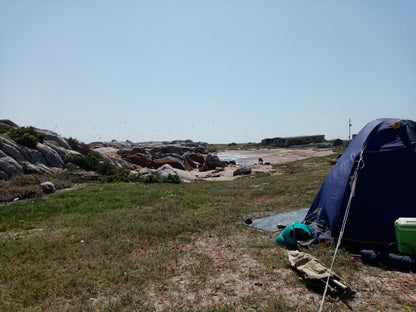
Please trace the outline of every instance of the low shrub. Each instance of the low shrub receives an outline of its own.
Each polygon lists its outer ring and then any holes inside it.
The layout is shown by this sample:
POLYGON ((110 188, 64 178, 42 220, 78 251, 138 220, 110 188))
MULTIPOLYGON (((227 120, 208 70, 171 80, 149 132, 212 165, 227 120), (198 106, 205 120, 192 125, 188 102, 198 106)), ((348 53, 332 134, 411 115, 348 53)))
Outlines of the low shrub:
POLYGON ((17 125, 11 121, 7 119, 1 119, 0 122, 0 134, 4 134, 10 132, 12 129, 17 127, 17 125))
POLYGON ((149 175, 144 177, 143 176, 142 181, 147 184, 156 183, 160 183, 162 182, 162 178, 160 176, 156 175, 149 175))
POLYGON ((89 146, 86 144, 78 141, 78 140, 71 137, 68 139, 66 139, 66 140, 68 144, 71 148, 72 149, 84 155, 88 155, 88 154, 90 150, 89 146))
POLYGON ((71 163, 79 167, 84 170, 90 170, 88 163, 85 156, 83 155, 74 155, 70 156, 65 156, 64 159, 64 163, 66 164, 71 163))
POLYGON ((135 182, 139 182, 139 178, 130 174, 129 170, 128 170, 124 168, 115 168, 109 174, 100 176, 99 180, 104 183, 126 182, 135 182))
POLYGON ((12 129, 7 132, 7 134, 11 139, 15 141, 19 144, 26 146, 30 148, 36 148, 37 143, 43 143, 43 142, 45 138, 45 134, 39 132, 33 127, 19 127, 21 128, 12 129))
POLYGON ((180 179, 178 175, 173 175, 169 174, 166 178, 163 178, 163 182, 167 183, 171 183, 178 184, 180 183, 180 179))
POLYGON ((178 184, 181 182, 179 176, 177 175, 173 175, 169 174, 167 177, 163 177, 156 175, 150 175, 141 178, 141 181, 147 184, 154 183, 169 183, 178 184))
POLYGON ((86 155, 81 154, 81 155, 66 156, 64 159, 65 164, 70 162, 78 166, 84 170, 95 171, 101 174, 108 175, 115 174, 117 167, 112 164, 99 155, 98 153, 90 150, 86 155))
POLYGON ((107 160, 99 160, 95 171, 100 174, 105 175, 116 175, 125 174, 126 171, 128 175, 128 170, 123 168, 118 167, 112 164, 107 160))
POLYGON ((2 134, 10 132, 13 128, 5 124, 0 124, 0 134, 2 134))

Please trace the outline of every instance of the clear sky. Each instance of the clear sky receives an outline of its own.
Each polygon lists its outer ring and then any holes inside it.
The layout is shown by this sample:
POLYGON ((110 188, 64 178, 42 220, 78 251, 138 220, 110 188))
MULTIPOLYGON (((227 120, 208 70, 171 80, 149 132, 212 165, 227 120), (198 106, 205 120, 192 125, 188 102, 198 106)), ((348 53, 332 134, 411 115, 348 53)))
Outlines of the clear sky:
POLYGON ((82 0, 59 1, 55 0, 0 0, 0 119, 10 119, 22 126, 32 126, 52 130, 66 137, 72 137, 87 143, 92 141, 129 140, 136 142, 155 140, 189 139, 211 143, 256 142, 268 137, 325 134, 327 139, 348 138, 348 118, 352 119, 352 132, 356 133, 369 121, 383 116, 416 120, 416 0, 319 1, 273 0, 166 1, 82 0))

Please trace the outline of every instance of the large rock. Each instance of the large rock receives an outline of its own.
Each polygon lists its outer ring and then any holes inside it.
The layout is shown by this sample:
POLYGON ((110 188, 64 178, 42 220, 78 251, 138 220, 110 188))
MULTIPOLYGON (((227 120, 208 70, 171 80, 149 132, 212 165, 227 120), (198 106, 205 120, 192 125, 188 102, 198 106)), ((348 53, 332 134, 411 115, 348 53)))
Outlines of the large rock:
POLYGON ((170 175, 176 175, 176 172, 172 166, 168 164, 164 164, 155 171, 155 175, 156 174, 162 177, 168 177, 170 175))
POLYGON ((152 147, 150 150, 150 152, 152 155, 161 153, 161 147, 157 146, 156 147, 152 147))
POLYGON ((185 183, 191 182, 195 180, 195 177, 187 171, 182 170, 178 169, 174 169, 179 178, 181 182, 187 182, 185 183))
POLYGON ((38 151, 40 151, 45 159, 48 166, 51 167, 63 168, 64 166, 62 159, 57 152, 53 149, 44 144, 38 143, 36 147, 38 151))
POLYGON ((233 176, 242 175, 248 175, 252 173, 252 168, 250 167, 243 167, 238 169, 233 172, 233 176))
POLYGON ((4 171, 0 170, 0 180, 7 180, 9 178, 8 173, 7 175, 4 171))
POLYGON ((185 152, 188 151, 196 153, 208 154, 209 150, 208 149, 208 143, 204 142, 194 142, 191 140, 177 140, 169 142, 169 144, 179 145, 183 148, 185 152))
POLYGON ((184 154, 184 150, 183 147, 175 145, 165 145, 160 147, 160 153, 165 154, 170 154, 170 153, 174 154, 183 155, 184 154))
POLYGON ((27 164, 23 165, 23 173, 26 174, 34 174, 41 173, 44 171, 41 168, 35 165, 31 164, 27 164))
POLYGON ((97 150, 95 150, 101 158, 105 161, 106 161, 112 165, 118 167, 128 168, 130 167, 130 163, 122 159, 114 157, 111 157, 97 150))
POLYGON ((2 138, 2 143, 0 146, 0 150, 20 163, 27 162, 33 164, 42 164, 47 166, 54 167, 63 168, 63 160, 65 156, 71 156, 79 153, 70 149, 65 148, 60 146, 52 141, 48 141, 52 144, 45 144, 37 143, 36 149, 27 147, 17 143, 14 141, 2 138))
POLYGON ((44 143, 52 145, 54 145, 57 147, 63 148, 66 149, 70 149, 70 147, 66 140, 61 136, 54 132, 48 130, 40 129, 35 129, 39 132, 43 133, 45 136, 44 143))
POLYGON ((43 155, 39 150, 35 149, 28 148, 24 148, 23 150, 25 155, 29 162, 33 164, 38 165, 42 164, 43 165, 48 166, 48 163, 43 155))
POLYGON ((105 147, 105 144, 102 142, 92 142, 88 144, 88 147, 91 149, 93 149, 105 147))
POLYGON ((70 157, 82 155, 79 152, 71 149, 65 149, 65 148, 54 145, 52 145, 48 144, 48 148, 49 147, 56 151, 63 162, 66 156, 70 157))
POLYGON ((119 156, 119 152, 120 150, 113 147, 98 147, 100 148, 95 148, 94 151, 100 154, 101 154, 114 158, 118 158, 119 156))
POLYGON ((28 160, 25 156, 25 150, 26 148, 24 146, 20 145, 13 141, 5 138, 2 138, 2 144, 0 144, 0 150, 17 161, 20 162, 28 161, 28 160))
POLYGON ((184 165, 182 160, 182 162, 178 159, 171 156, 167 156, 167 157, 160 158, 158 159, 154 159, 152 163, 155 168, 158 168, 166 164, 168 164, 174 168, 185 170, 185 166, 184 165))
POLYGON ((186 156, 193 160, 195 162, 201 165, 204 164, 205 160, 205 158, 203 154, 199 153, 186 153, 186 156))
POLYGON ((8 178, 16 175, 23 174, 23 167, 11 157, 0 151, 0 170, 6 174, 8 178))
POLYGON ((47 161, 43 155, 39 150, 31 148, 18 144, 14 141, 2 138, 2 143, 0 147, 1 151, 2 151, 6 154, 11 157, 18 162, 28 162, 34 164, 41 164, 48 165, 47 161))
POLYGON ((112 147, 123 151, 119 155, 127 156, 127 151, 130 151, 129 154, 134 154, 138 153, 145 154, 149 152, 153 155, 158 154, 159 156, 155 158, 163 158, 159 155, 172 154, 178 154, 182 156, 185 152, 200 153, 208 153, 208 144, 204 142, 194 142, 190 140, 179 140, 168 142, 149 142, 133 143, 129 141, 119 142, 114 140, 110 142, 100 142, 90 143, 90 148, 95 149, 101 147, 112 147))
POLYGON ((41 183, 41 185, 43 192, 48 194, 53 193, 56 191, 55 185, 51 182, 47 181, 49 182, 45 182, 41 183))
POLYGON ((146 168, 141 168, 138 172, 139 175, 145 177, 153 174, 154 173, 154 169, 152 169, 145 167, 146 168))
POLYGON ((105 145, 103 146, 112 147, 118 149, 129 149, 133 148, 133 143, 129 141, 120 142, 120 141, 113 140, 110 142, 102 143, 105 145))
POLYGON ((44 143, 36 147, 43 155, 45 158, 47 163, 52 167, 62 168, 64 165, 64 158, 68 156, 70 157, 75 155, 79 155, 80 153, 74 150, 72 150, 67 141, 61 136, 54 132, 48 130, 42 129, 37 129, 37 131, 43 133, 45 136, 44 143))
POLYGON ((152 159, 149 155, 140 153, 136 153, 136 154, 126 156, 122 158, 122 159, 134 164, 138 165, 142 167, 151 167, 152 165, 152 159))
POLYGON ((11 128, 15 129, 19 127, 17 124, 7 119, 1 119, 0 122, 0 129, 7 129, 11 128))
POLYGON ((141 154, 145 154, 147 153, 145 149, 146 148, 140 147, 134 147, 134 148, 130 150, 128 154, 130 155, 141 154))
POLYGON ((185 169, 189 171, 193 169, 198 168, 199 164, 198 164, 189 157, 188 154, 185 153, 183 156, 184 161, 185 169))
POLYGON ((218 156, 210 154, 209 153, 206 157, 205 161, 204 166, 210 170, 213 170, 217 168, 218 167, 224 167, 224 163, 220 160, 218 156))
MULTIPOLYGON (((174 153, 167 153, 165 154, 159 154, 159 156, 162 155, 164 157, 171 157, 176 159, 180 161, 181 162, 185 161, 184 160, 184 159, 183 155, 181 155, 174 153)), ((160 157, 154 157, 157 158, 162 158, 160 157)))
POLYGON ((156 174, 162 177, 167 177, 170 175, 177 175, 179 178, 181 182, 190 182, 196 179, 188 172, 183 170, 173 168, 173 167, 168 164, 165 164, 156 170, 156 174))
MULTIPOLYGON (((159 168, 165 164, 169 164, 175 168, 189 171, 202 166, 205 161, 205 157, 203 154, 194 152, 196 150, 205 150, 208 144, 199 142, 195 143, 190 140, 186 140, 184 141, 160 142, 154 142, 132 143, 134 147, 128 151, 128 149, 118 150, 118 156, 132 164, 138 165, 142 167, 148 167, 159 168), (149 163, 151 159, 153 163, 149 163)), ((211 158, 211 162, 208 162, 208 165, 213 168, 224 165, 219 159, 211 158)), ((115 141, 110 143, 104 143, 105 146, 109 145, 113 146, 118 144, 115 141)))

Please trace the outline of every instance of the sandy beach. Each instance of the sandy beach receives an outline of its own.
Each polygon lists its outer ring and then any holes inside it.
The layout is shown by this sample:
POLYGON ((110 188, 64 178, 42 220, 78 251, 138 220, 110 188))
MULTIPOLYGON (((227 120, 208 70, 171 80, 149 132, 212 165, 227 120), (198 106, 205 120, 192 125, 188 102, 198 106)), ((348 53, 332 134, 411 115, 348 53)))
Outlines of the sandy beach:
POLYGON ((226 161, 234 160, 237 164, 225 167, 223 171, 215 171, 199 172, 197 169, 191 172, 196 179, 200 179, 214 181, 222 181, 235 179, 242 176, 233 176, 233 172, 239 168, 246 166, 252 167, 252 173, 261 172, 273 172, 278 174, 274 168, 273 170, 273 165, 286 163, 298 160, 314 157, 328 156, 333 154, 332 149, 321 149, 304 148, 300 149, 262 149, 240 150, 230 150, 218 151, 217 155, 221 160, 226 161), (263 158, 263 165, 258 163, 259 158, 263 158))

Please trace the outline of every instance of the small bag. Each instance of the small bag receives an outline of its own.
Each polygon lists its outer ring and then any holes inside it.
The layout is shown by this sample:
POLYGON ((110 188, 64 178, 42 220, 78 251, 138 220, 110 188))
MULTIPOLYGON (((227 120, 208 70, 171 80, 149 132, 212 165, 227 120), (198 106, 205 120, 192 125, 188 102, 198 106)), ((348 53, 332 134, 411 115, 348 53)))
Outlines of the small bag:
POLYGON ((313 232, 315 231, 312 227, 296 221, 290 225, 285 228, 275 240, 277 244, 283 245, 287 247, 297 247, 298 243, 302 245, 314 239, 313 232))

